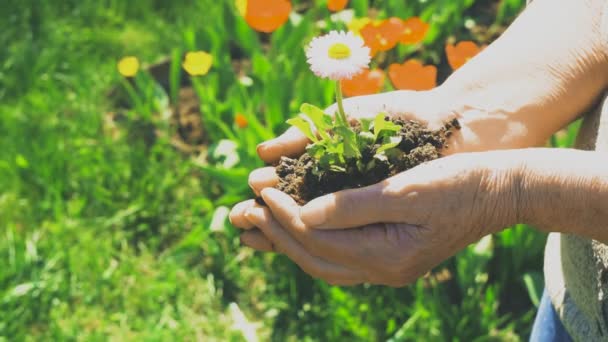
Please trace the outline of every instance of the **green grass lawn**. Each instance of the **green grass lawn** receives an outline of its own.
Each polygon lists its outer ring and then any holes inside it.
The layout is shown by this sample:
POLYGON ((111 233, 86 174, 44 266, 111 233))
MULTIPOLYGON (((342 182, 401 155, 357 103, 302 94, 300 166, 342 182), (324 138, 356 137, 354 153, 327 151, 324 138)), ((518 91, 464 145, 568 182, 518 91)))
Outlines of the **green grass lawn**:
MULTIPOLYGON (((239 246, 238 232, 225 221, 226 207, 247 196, 245 172, 261 164, 253 159, 254 142, 282 131, 285 120, 303 100, 326 106, 331 100, 331 87, 309 75, 301 50, 302 42, 318 33, 313 21, 326 15, 321 1, 303 15, 303 25, 286 28, 261 38, 236 17, 232 2, 198 1, 33 1, 8 0, 0 5, 0 153, 0 340, 251 340, 252 331, 260 340, 397 340, 453 341, 526 340, 534 313, 535 290, 541 285, 543 235, 522 226, 484 240, 442 264, 433 276, 401 290, 367 285, 350 288, 333 287, 308 277, 284 257, 259 254, 239 246), (115 62, 124 55, 135 55, 148 65, 170 54, 195 48, 211 51, 216 59, 215 72, 203 81, 211 94, 203 110, 232 126, 231 117, 236 109, 258 117, 263 124, 255 134, 235 131, 241 142, 239 167, 225 174, 201 164, 195 156, 177 151, 166 137, 159 136, 153 144, 147 137, 152 122, 118 106, 109 94, 121 84, 115 62), (230 62, 237 49, 244 60, 251 60, 253 88, 232 87, 236 81, 230 62), (108 113, 118 111, 127 113, 113 134, 108 126, 108 113), (270 51, 263 45, 269 39, 270 51)), ((501 25, 514 18, 523 1, 504 1, 493 17, 479 17, 474 1, 431 1, 413 3, 402 11, 376 0, 375 5, 387 16, 432 15, 437 24, 427 48, 420 53, 401 48, 399 56, 412 53, 436 64, 442 63, 442 47, 447 36, 468 39, 471 34, 464 28, 463 17, 501 25)), ((357 11, 366 11, 367 2, 354 0, 357 11)), ((568 144, 573 133, 555 142, 568 144)))

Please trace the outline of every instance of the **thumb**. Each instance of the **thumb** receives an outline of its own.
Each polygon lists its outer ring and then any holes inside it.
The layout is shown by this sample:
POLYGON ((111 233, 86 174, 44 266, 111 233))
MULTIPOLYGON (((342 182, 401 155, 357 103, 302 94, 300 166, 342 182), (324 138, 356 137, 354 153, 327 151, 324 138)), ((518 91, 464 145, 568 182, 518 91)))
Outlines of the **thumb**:
POLYGON ((277 163, 282 156, 295 157, 303 153, 309 141, 307 137, 303 134, 295 127, 290 127, 281 135, 271 140, 265 142, 257 146, 257 152, 262 160, 268 163, 277 163))
POLYGON ((307 227, 319 229, 331 229, 352 228, 380 222, 396 222, 396 215, 399 211, 395 206, 390 199, 383 195, 384 183, 379 183, 367 187, 356 189, 349 189, 330 194, 314 199, 300 209, 300 218, 307 227))

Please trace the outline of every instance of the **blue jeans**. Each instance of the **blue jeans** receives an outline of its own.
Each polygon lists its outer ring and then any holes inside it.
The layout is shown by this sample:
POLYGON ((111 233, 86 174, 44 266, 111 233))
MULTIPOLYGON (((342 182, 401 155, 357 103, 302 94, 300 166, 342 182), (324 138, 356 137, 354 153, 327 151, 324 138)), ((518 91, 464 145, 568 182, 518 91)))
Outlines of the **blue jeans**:
POLYGON ((550 299, 545 290, 540 303, 534 323, 530 338, 530 342, 566 342, 572 341, 561 322, 552 304, 550 299))

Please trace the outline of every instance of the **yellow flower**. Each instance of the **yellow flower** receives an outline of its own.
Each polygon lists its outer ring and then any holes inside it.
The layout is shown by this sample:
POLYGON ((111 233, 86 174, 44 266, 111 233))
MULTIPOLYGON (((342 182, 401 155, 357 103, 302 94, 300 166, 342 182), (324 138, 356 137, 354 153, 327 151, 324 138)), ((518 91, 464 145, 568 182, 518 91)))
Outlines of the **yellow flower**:
POLYGON ((236 8, 239 14, 243 17, 245 17, 247 10, 247 0, 235 0, 235 2, 236 8))
POLYGON ((360 30, 367 25, 367 24, 371 22, 370 18, 365 17, 363 18, 356 18, 351 21, 347 24, 347 28, 356 35, 360 37, 360 30))
POLYGON ((195 52, 188 52, 185 57, 185 60, 183 64, 183 68, 192 76, 202 76, 207 74, 211 66, 213 61, 213 57, 211 54, 201 51, 195 52))
POLYGON ((125 77, 132 77, 136 75, 139 69, 139 62, 137 58, 132 56, 128 56, 121 59, 118 63, 117 67, 120 74, 125 77))

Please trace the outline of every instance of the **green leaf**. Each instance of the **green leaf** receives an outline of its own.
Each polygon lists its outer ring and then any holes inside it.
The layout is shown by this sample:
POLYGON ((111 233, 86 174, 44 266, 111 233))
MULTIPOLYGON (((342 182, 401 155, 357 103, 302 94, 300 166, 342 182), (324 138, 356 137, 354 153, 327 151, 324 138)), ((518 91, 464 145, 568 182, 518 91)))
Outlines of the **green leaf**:
POLYGON ((373 120, 369 118, 360 118, 359 121, 361 125, 361 131, 364 132, 370 132, 372 123, 373 120))
POLYGON ((533 304, 537 307, 539 306, 540 300, 542 293, 544 284, 542 273, 535 271, 524 274, 523 279, 528 293, 533 304))
POLYGON ((368 0, 353 0, 351 7, 352 5, 352 7, 355 11, 357 17, 363 17, 367 16, 368 8, 368 0))
POLYGON ((380 113, 375 117, 374 122, 374 133, 376 140, 377 140, 379 136, 382 131, 387 131, 398 132, 401 128, 402 127, 390 121, 385 120, 386 113, 380 113))
POLYGON ((302 131, 304 135, 310 139, 310 140, 314 142, 318 142, 319 141, 313 131, 310 122, 299 116, 285 121, 289 124, 296 127, 302 131))
POLYGON ((333 121, 331 116, 326 114, 319 108, 307 103, 303 103, 300 108, 300 111, 310 118, 313 124, 314 124, 322 138, 325 140, 329 140, 331 139, 327 132, 329 130, 332 128, 332 123, 333 121))
POLYGON ((319 164, 322 169, 326 170, 330 170, 338 172, 346 172, 344 165, 343 159, 339 153, 332 153, 328 152, 321 156, 319 160, 319 164))
POLYGON ((362 149, 367 146, 372 146, 375 142, 375 138, 374 134, 368 131, 363 131, 358 134, 358 138, 359 148, 362 149))
POLYGON ((219 167, 207 166, 201 166, 201 169, 208 175, 220 183, 224 189, 226 193, 239 193, 247 190, 248 175, 252 171, 248 168, 235 168, 227 169, 219 167))
POLYGON ((353 130, 348 127, 344 126, 339 126, 334 128, 334 131, 342 137, 344 145, 344 157, 349 158, 360 158, 361 154, 358 147, 357 140, 357 135, 353 130))
POLYGON ((376 150, 376 154, 381 154, 386 151, 397 146, 398 146, 402 139, 402 137, 400 136, 391 136, 393 137, 388 137, 388 141, 383 144, 376 150))
POLYGON ((316 159, 320 159, 326 152, 327 150, 325 146, 321 144, 318 143, 314 144, 310 144, 306 151, 312 157, 316 159))

